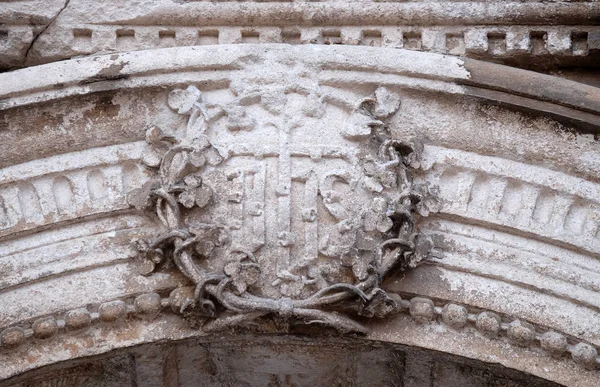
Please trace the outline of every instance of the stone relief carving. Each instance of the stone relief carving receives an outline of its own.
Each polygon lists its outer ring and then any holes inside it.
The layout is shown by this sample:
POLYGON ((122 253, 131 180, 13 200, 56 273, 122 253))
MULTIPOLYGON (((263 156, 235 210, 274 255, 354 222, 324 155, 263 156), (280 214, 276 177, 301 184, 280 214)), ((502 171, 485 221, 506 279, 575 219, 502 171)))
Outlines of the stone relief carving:
POLYGON ((365 332, 365 328, 346 315, 350 313, 368 317, 383 317, 398 310, 400 298, 381 289, 381 282, 389 273, 414 267, 429 255, 432 242, 415 229, 415 219, 439 208, 434 189, 413 183, 410 170, 418 168, 422 146, 418 141, 391 138, 385 122, 400 106, 400 97, 382 86, 371 96, 361 99, 340 120, 340 99, 322 90, 315 80, 283 69, 289 80, 282 85, 261 79, 260 74, 233 80, 230 88, 235 98, 225 103, 211 103, 196 86, 170 91, 167 104, 177 113, 188 117, 185 128, 166 130, 154 126, 146 131, 147 149, 142 163, 156 170, 156 177, 130 193, 128 202, 137 209, 154 211, 166 230, 151 240, 134 240, 142 273, 148 275, 160 267, 172 264, 196 285, 193 293, 180 288, 180 312, 208 318, 203 329, 221 329, 272 314, 309 323, 321 323, 343 331, 365 332))

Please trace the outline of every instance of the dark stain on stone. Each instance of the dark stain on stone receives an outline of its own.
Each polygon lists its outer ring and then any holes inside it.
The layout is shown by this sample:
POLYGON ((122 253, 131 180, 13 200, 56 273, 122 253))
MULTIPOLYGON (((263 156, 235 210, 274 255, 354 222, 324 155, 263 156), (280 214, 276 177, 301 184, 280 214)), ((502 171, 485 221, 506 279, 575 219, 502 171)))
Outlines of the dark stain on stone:
MULTIPOLYGON (((114 63, 105 68, 101 70, 95 75, 88 78, 80 82, 80 85, 84 85, 104 81, 111 81, 130 78, 128 74, 120 74, 121 71, 128 62, 124 61, 118 63, 114 63)), ((116 58, 112 58, 115 56, 114 54, 110 59, 115 59, 119 57, 116 55, 116 58)))
POLYGON ((52 20, 48 18, 43 16, 33 15, 27 15, 26 13, 23 15, 27 16, 30 20, 31 25, 36 26, 41 26, 49 24, 52 20))
MULTIPOLYGON (((78 96, 76 106, 71 98, 32 105, 16 107, 0 112, 0 163, 0 168, 11 165, 50 156, 56 154, 138 140, 143 133, 139 131, 139 126, 144 127, 149 114, 142 105, 135 114, 127 113, 127 125, 119 121, 123 116, 125 107, 115 98, 122 93, 120 91, 102 91, 88 95, 78 96)), ((130 99, 139 100, 134 94, 126 94, 130 99)))
POLYGON ((49 111, 44 111, 40 113, 42 114, 37 115, 33 121, 32 119, 32 127, 39 128, 40 130, 44 130, 44 128, 49 127, 53 128, 59 126, 63 121, 63 114, 57 112, 49 111))
POLYGON ((85 118, 91 121, 96 121, 100 119, 111 118, 117 117, 120 112, 120 105, 114 104, 113 101, 113 95, 107 94, 100 97, 95 104, 93 109, 85 111, 83 114, 85 118))
POLYGON ((444 278, 442 270, 436 266, 430 265, 422 265, 400 275, 392 276, 384 281, 383 288, 390 292, 403 293, 425 294, 431 297, 438 297, 445 295, 452 294, 451 284, 444 278))
POLYGON ((430 236, 436 249, 444 251, 455 251, 459 250, 459 246, 457 245, 456 241, 442 234, 432 233, 430 236))

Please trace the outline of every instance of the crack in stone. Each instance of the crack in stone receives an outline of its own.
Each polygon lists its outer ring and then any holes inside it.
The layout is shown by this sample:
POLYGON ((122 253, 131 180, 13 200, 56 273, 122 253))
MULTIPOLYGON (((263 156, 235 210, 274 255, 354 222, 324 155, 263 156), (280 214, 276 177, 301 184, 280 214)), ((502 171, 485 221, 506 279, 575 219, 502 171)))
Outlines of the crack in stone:
POLYGON ((57 13, 41 31, 35 35, 27 49, 25 53, 22 65, 25 66, 28 60, 30 52, 34 45, 38 39, 54 22, 60 15, 68 6, 71 0, 65 0, 65 2, 61 9, 57 12, 57 13))

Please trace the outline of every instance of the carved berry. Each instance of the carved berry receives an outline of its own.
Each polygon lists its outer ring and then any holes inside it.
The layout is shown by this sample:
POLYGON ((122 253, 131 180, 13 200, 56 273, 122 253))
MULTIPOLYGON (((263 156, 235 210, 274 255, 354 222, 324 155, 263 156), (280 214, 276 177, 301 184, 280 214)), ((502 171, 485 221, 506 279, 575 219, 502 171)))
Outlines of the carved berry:
POLYGON ((0 344, 5 347, 10 348, 14 348, 22 344, 25 340, 25 333, 23 329, 18 327, 13 327, 6 329, 0 333, 0 344))
POLYGON ((86 308, 82 308, 68 312, 65 316, 65 323, 68 328, 73 329, 79 329, 90 325, 91 321, 91 317, 89 312, 86 308))
POLYGON ((168 96, 167 101, 169 107, 176 111, 180 114, 191 114, 193 108, 196 102, 201 101, 202 95, 201 91, 193 85, 189 85, 187 89, 175 89, 170 92, 168 96))
POLYGON ((432 320, 434 316, 434 303, 429 299, 416 297, 410 300, 410 313, 414 320, 420 323, 426 323, 432 320))
POLYGON ((543 334, 540 338, 540 344, 542 348, 548 352, 554 357, 559 357, 567 350, 568 344, 567 340, 565 336, 556 332, 548 332, 543 334))
POLYGON ((33 332, 35 337, 42 339, 48 338, 54 335, 58 330, 57 321, 52 317, 46 317, 48 318, 43 318, 35 321, 32 325, 33 332))
POLYGON ((468 313, 465 307, 454 304, 448 304, 443 307, 442 313, 442 318, 444 323, 456 329, 463 328, 467 323, 468 317, 468 313))
POLYGON ((587 369, 595 369, 598 365, 596 359, 598 353, 596 349, 592 346, 588 344, 584 343, 579 343, 572 348, 571 353, 572 357, 574 361, 582 366, 587 369))
POLYGON ((105 322, 113 322, 125 317, 127 312, 125 302, 118 300, 101 304, 98 310, 99 314, 101 320, 105 322))
POLYGON ((517 320, 510 323, 507 334, 510 340, 515 344, 519 346, 525 347, 531 344, 531 343, 535 338, 535 330, 531 324, 517 320))
POLYGON ((157 314, 161 309, 161 299, 159 294, 153 293, 144 294, 137 297, 134 302, 137 312, 148 315, 157 314))
POLYGON ((496 337, 500 329, 501 320, 499 316, 493 313, 489 312, 483 312, 478 315, 476 322, 476 326, 479 331, 486 336, 491 337, 496 337))

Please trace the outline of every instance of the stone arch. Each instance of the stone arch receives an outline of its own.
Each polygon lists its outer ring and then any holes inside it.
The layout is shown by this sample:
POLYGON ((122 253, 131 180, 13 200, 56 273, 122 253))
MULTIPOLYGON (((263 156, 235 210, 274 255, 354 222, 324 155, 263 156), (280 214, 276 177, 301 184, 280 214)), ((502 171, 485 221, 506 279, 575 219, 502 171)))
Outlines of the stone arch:
MULTIPOLYGON (((264 114, 280 114, 279 99, 267 96, 249 97, 244 106, 253 104, 257 98, 269 107, 241 113, 228 105, 245 86, 240 80, 251 79, 266 88, 298 80, 315 83, 322 92, 316 97, 300 82, 285 96, 306 115, 306 122, 327 122, 329 134, 349 127, 344 140, 370 136, 378 126, 388 128, 392 142, 418 138, 424 143, 420 164, 411 166, 415 184, 428 184, 442 204, 438 212, 417 219, 418 232, 431 238, 433 247, 424 263, 409 271, 387 277, 381 288, 398 295, 395 312, 383 319, 356 317, 365 328, 365 339, 434 351, 494 364, 566 385, 593 385, 599 382, 597 351, 599 340, 598 265, 600 242, 598 121, 600 93, 596 87, 500 65, 430 53, 367 47, 330 47, 251 44, 157 49, 68 60, 0 74, 1 109, 8 136, 20 129, 28 134, 2 143, 0 195, 8 220, 0 231, 3 278, 0 291, 2 340, 0 378, 6 379, 52 364, 163 341, 208 340, 215 334, 197 325, 198 319, 180 313, 190 281, 186 272, 171 266, 145 277, 130 241, 159 234, 166 228, 152 213, 135 209, 125 185, 141 188, 157 174, 141 166, 157 162, 148 148, 157 125, 169 137, 168 128, 184 128, 202 135, 210 133, 212 123, 223 132, 210 138, 215 148, 232 145, 224 152, 202 155, 202 165, 211 163, 210 157, 255 156, 267 159, 283 152, 271 150, 269 124, 260 135, 265 145, 260 151, 239 146, 264 114), (19 188, 34 187, 41 214, 32 221, 22 221, 19 188), (58 181, 70 182, 69 211, 60 211, 52 183, 58 181), (202 115, 186 117, 190 110, 177 98, 184 92, 199 93, 194 102, 202 115)), ((290 150, 321 166, 337 154, 354 155, 331 135, 324 144, 338 147, 290 150)), ((255 333, 316 333, 311 328, 289 326, 267 316, 255 333)), ((235 173, 226 178, 232 193, 260 186, 256 168, 248 180, 235 173)), ((293 226, 271 244, 268 237, 254 248, 277 249, 296 243, 293 226)), ((353 203, 327 201, 330 218, 341 223, 353 203)), ((294 314, 287 295, 277 300, 277 313, 285 320, 294 314)), ((243 204, 241 209, 261 220, 263 207, 243 204)), ((281 207, 289 188, 277 186, 273 197, 281 207)), ((303 173, 289 175, 291 185, 309 180, 303 173)), ((303 233, 309 235, 309 220, 303 219, 303 233)), ((302 144, 292 136, 285 146, 302 144)), ((322 139, 318 127, 311 136, 322 139)))

